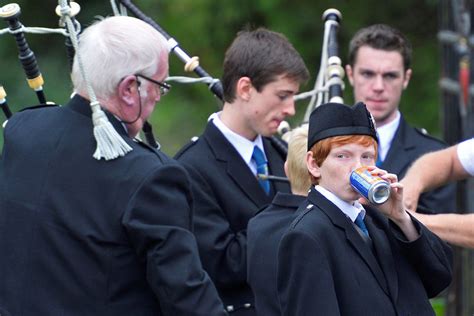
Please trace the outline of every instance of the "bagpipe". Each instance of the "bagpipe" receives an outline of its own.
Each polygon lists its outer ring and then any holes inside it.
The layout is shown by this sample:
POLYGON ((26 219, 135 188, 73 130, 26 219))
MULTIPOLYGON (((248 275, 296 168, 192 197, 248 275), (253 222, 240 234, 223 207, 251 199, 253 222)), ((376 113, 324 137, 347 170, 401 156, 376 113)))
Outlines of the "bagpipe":
MULTIPOLYGON (((337 37, 339 26, 342 19, 341 13, 336 9, 331 8, 324 11, 322 18, 324 22, 324 33, 321 53, 320 66, 313 90, 296 95, 294 100, 299 100, 311 97, 310 101, 306 109, 301 125, 308 123, 311 113, 314 109, 322 104, 330 102, 337 103, 343 103, 343 92, 345 87, 343 79, 345 74, 339 54, 339 47, 337 37)), ((285 134, 289 132, 290 128, 288 122, 282 122, 279 129, 280 135, 285 138, 285 134)))
MULTIPOLYGON (((0 17, 6 21, 8 25, 8 29, 15 38, 19 53, 18 57, 25 72, 29 87, 34 90, 41 105, 46 103, 46 98, 43 89, 44 81, 40 71, 34 54, 27 42, 19 18, 21 13, 20 6, 15 3, 11 3, 0 8, 0 17)), ((0 102, 2 110, 8 120, 13 115, 7 103, 5 90, 2 85, 0 92, 0 102)))
MULTIPOLYGON (((56 13, 60 18, 61 29, 25 28, 21 23, 19 18, 21 11, 18 4, 12 3, 0 8, 0 17, 8 23, 8 29, 0 30, 0 35, 8 32, 14 36, 16 41, 20 60, 26 75, 29 86, 35 91, 40 104, 46 104, 46 99, 43 89, 43 79, 34 54, 27 42, 24 34, 27 32, 36 33, 54 32, 63 34, 66 38, 65 45, 70 68, 74 57, 74 43, 80 35, 81 28, 75 17, 80 11, 79 5, 72 1, 59 0, 56 9, 56 13)), ((337 34, 342 15, 337 9, 328 9, 323 13, 324 33, 320 67, 313 90, 299 94, 294 97, 296 101, 311 97, 304 116, 302 124, 306 123, 312 110, 321 104, 328 102, 342 102, 342 95, 344 88, 344 72, 338 50, 337 34)), ((144 13, 131 0, 120 0, 116 2, 112 0, 111 5, 115 15, 126 15, 128 10, 137 18, 149 24, 164 36, 168 43, 170 51, 185 63, 184 68, 185 72, 194 72, 200 79, 181 77, 170 77, 166 80, 184 83, 202 82, 208 85, 209 89, 219 100, 223 101, 223 89, 219 80, 212 77, 202 67, 199 63, 199 57, 191 57, 181 48, 177 40, 170 35, 155 21, 144 13)), ((286 157, 287 151, 287 143, 283 140, 290 129, 288 122, 282 122, 279 129, 280 137, 272 136, 271 140, 282 156, 286 157)), ((143 127, 143 133, 148 144, 155 148, 160 148, 152 132, 152 126, 146 121, 143 127)), ((5 90, 0 84, 0 105, 7 119, 11 117, 12 113, 8 106, 5 90)))
MULTIPOLYGON (((310 115, 314 109, 322 104, 329 102, 336 103, 343 103, 344 82, 343 81, 345 73, 339 55, 339 51, 337 37, 339 27, 342 17, 341 13, 336 9, 331 8, 323 12, 322 19, 324 22, 324 33, 321 54, 320 66, 313 89, 310 91, 299 94, 294 97, 295 101, 305 99, 310 97, 310 101, 307 106, 302 122, 297 127, 308 124, 310 115)), ((288 122, 282 121, 278 129, 278 132, 283 140, 287 142, 291 139, 291 128, 288 122)), ((288 181, 287 177, 279 177, 262 175, 258 174, 259 179, 275 181, 288 181)))
MULTIPOLYGON (((25 36, 27 30, 32 33, 44 34, 45 33, 60 33, 67 36, 67 31, 63 29, 51 29, 35 27, 28 29, 24 27, 20 21, 21 9, 19 5, 15 3, 11 3, 0 8, 0 18, 7 22, 8 28, 0 31, 0 35, 6 33, 11 33, 14 37, 19 53, 18 57, 26 76, 29 87, 35 91, 39 104, 47 104, 46 97, 43 88, 44 80, 39 68, 34 52, 30 48, 25 36)), ((0 105, 7 120, 13 115, 7 102, 5 88, 0 84, 0 105)), ((70 41, 66 39, 66 47, 68 47, 68 57, 71 67, 74 54, 71 52, 70 41)), ((80 8, 78 4, 72 2, 71 7, 72 5, 71 18, 79 12, 80 8)), ((56 10, 59 16, 59 9, 56 10)))

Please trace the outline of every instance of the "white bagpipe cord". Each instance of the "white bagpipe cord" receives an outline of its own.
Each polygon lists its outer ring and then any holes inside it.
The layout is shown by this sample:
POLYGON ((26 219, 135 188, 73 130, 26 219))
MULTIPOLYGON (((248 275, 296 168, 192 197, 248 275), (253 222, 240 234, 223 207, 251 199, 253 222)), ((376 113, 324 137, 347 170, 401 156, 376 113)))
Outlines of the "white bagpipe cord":
POLYGON ((120 11, 116 4, 116 1, 114 0, 110 0, 111 5, 112 9, 113 12, 116 17, 118 15, 123 16, 127 16, 127 12, 126 7, 121 4, 120 5, 120 11))
MULTIPOLYGON (((314 85, 313 90, 307 91, 294 96, 294 102, 299 101, 304 99, 311 98, 307 106, 302 122, 301 126, 309 122, 309 118, 313 110, 322 104, 330 102, 339 103, 343 103, 342 92, 344 89, 344 70, 341 65, 341 61, 337 54, 337 43, 334 31, 339 27, 339 22, 342 16, 340 12, 336 9, 331 8, 326 10, 323 14, 324 26, 324 32, 322 44, 320 66, 314 85)), ((278 132, 285 141, 289 140, 291 129, 287 121, 282 121, 278 128, 278 132)))
POLYGON ((66 23, 66 25, 71 41, 76 52, 76 56, 80 72, 86 84, 87 90, 90 100, 90 105, 92 109, 92 117, 94 128, 93 132, 97 143, 96 151, 94 152, 93 157, 98 160, 103 158, 106 160, 111 160, 123 156, 133 150, 116 131, 108 119, 101 107, 91 86, 90 85, 85 72, 81 57, 78 50, 78 37, 71 18, 71 7, 68 5, 67 0, 59 0, 60 12, 66 23))
MULTIPOLYGON (((219 79, 208 76, 197 78, 182 76, 170 76, 165 79, 166 82, 174 82, 182 84, 188 84, 203 83, 208 85, 210 91, 214 85, 219 83, 221 81, 219 79)), ((193 72, 199 65, 199 57, 195 56, 189 58, 183 53, 180 57, 185 63, 184 68, 185 72, 193 72)), ((117 16, 127 16, 127 9, 121 2, 119 8, 117 5, 116 0, 110 0, 111 7, 114 15, 117 16)), ((168 42, 169 49, 170 51, 174 48, 177 43, 174 39, 169 39, 168 42)))
POLYGON ((325 22, 324 34, 320 65, 319 71, 315 83, 312 96, 306 110, 303 120, 303 122, 308 122, 311 113, 315 108, 324 103, 328 102, 327 76, 328 52, 328 46, 330 30, 332 25, 337 25, 337 22, 329 20, 325 22))

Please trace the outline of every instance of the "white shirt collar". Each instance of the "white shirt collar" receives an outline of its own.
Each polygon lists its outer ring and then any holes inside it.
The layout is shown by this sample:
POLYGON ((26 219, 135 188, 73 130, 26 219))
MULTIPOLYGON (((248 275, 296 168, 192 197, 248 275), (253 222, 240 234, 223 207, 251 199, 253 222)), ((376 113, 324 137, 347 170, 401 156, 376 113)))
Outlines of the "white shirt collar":
POLYGON ((378 128, 377 127, 377 132, 379 139, 379 148, 378 153, 382 161, 385 160, 387 154, 392 142, 399 125, 401 116, 399 111, 397 111, 395 119, 389 123, 378 128))
POLYGON ((255 164, 251 159, 254 148, 254 146, 258 146, 264 154, 266 159, 265 151, 263 145, 263 141, 261 135, 258 135, 254 141, 251 141, 244 137, 236 133, 231 130, 224 124, 220 118, 220 112, 215 112, 209 117, 208 121, 212 120, 213 124, 219 129, 224 136, 234 147, 238 152, 242 158, 251 169, 256 175, 256 168, 255 164))
POLYGON ((357 201, 353 202, 353 204, 347 202, 341 199, 334 194, 323 187, 319 185, 315 185, 315 189, 325 197, 339 208, 344 214, 350 218, 353 223, 360 212, 362 212, 364 219, 366 212, 362 205, 357 201))

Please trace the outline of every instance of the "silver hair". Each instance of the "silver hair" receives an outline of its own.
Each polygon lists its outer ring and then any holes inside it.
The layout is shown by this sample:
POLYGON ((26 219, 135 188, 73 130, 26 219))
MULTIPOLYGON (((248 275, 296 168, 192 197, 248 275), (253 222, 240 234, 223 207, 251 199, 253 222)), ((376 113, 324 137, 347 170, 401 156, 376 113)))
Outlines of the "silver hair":
MULTIPOLYGON (((111 16, 95 22, 80 34, 78 50, 82 60, 87 79, 92 88, 99 99, 107 99, 114 95, 118 84, 125 76, 139 73, 148 76, 154 75, 158 69, 161 55, 168 52, 166 40, 158 31, 146 23, 136 18, 124 16, 111 16)), ((75 91, 81 93, 87 93, 86 83, 80 72, 77 60, 75 57, 71 76, 75 91)))

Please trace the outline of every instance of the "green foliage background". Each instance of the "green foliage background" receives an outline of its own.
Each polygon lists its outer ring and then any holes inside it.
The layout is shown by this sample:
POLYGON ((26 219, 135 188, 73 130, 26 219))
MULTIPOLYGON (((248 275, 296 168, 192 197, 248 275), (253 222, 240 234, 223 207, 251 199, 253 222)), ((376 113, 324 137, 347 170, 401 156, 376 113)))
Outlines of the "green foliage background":
MULTIPOLYGON (((198 55, 203 68, 214 77, 219 78, 221 74, 221 66, 225 50, 239 30, 248 25, 255 27, 262 26, 284 33, 301 53, 313 76, 306 86, 301 87, 301 91, 311 90, 319 68, 323 29, 322 14, 326 9, 333 7, 341 11, 343 18, 339 32, 340 56, 345 64, 348 41, 358 28, 375 23, 386 23, 398 28, 408 36, 414 47, 413 78, 402 100, 402 111, 410 122, 417 126, 424 127, 432 134, 440 136, 440 93, 437 85, 440 71, 439 44, 436 37, 438 30, 438 5, 436 0, 401 0, 395 1, 355 0, 219 0, 135 0, 135 4, 180 43, 180 47, 191 56, 198 55)), ((151 120, 156 135, 166 153, 172 155, 193 136, 200 134, 209 115, 219 109, 220 103, 208 90, 206 84, 183 85, 175 83, 172 92, 158 104, 151 120)), ((64 44, 64 37, 57 34, 36 35, 26 34, 27 39, 38 60, 45 82, 44 89, 48 100, 61 104, 66 103, 72 90, 64 44)), ((38 103, 35 95, 27 86, 23 71, 17 57, 17 49, 12 35, 4 34, 0 39, 0 84, 4 85, 8 95, 7 99, 14 112, 26 106, 38 103)), ((53 13, 58 1, 49 0, 37 1, 17 1, 22 9, 21 21, 25 26, 58 27, 58 17, 53 13)), ((77 19, 85 28, 96 16, 112 15, 111 2, 104 0, 77 1, 82 7, 77 19)), ((183 75, 195 77, 193 73, 184 73, 182 61, 172 54, 170 58, 170 76, 183 75)), ((290 120, 290 124, 297 125, 306 109, 307 101, 300 101, 297 105, 297 115, 290 120)), ((352 103, 351 87, 346 83, 345 98, 346 103, 352 103)), ((0 30, 8 25, 0 20, 0 30)), ((9 3, 1 0, 1 6, 9 3)), ((55 126, 44 126, 51 129, 55 126)))

